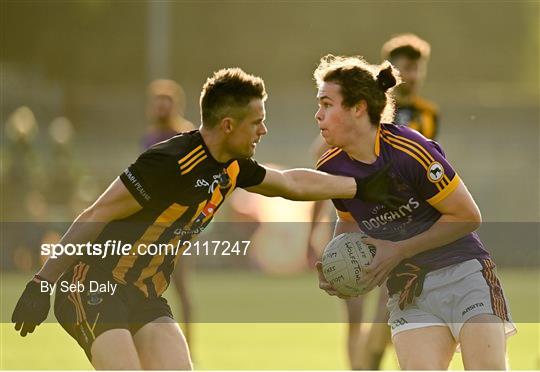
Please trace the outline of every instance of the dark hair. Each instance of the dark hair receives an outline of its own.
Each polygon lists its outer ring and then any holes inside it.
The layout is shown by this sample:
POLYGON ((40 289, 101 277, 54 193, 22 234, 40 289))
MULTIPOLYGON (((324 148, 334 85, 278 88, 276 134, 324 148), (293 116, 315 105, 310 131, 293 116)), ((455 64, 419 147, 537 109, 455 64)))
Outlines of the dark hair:
POLYGON ((224 118, 229 116, 239 120, 243 118, 246 113, 247 106, 252 99, 257 99, 266 100, 267 96, 264 85, 264 81, 259 77, 248 74, 239 68, 226 68, 215 72, 212 77, 208 78, 203 87, 200 98, 201 117, 203 126, 211 128, 215 126, 224 118))
POLYGON ((385 92, 396 85, 397 81, 396 77, 393 74, 393 72, 392 65, 388 64, 388 66, 380 70, 376 78, 377 83, 380 89, 384 92, 385 92))
POLYGON ((381 121, 388 122, 392 122, 394 114, 394 100, 390 93, 391 88, 400 83, 399 73, 387 60, 381 66, 368 64, 362 57, 358 56, 350 57, 327 55, 320 59, 320 63, 314 73, 314 77, 319 87, 325 82, 332 82, 340 85, 340 92, 343 98, 342 105, 349 108, 354 106, 363 100, 367 103, 367 110, 371 124, 378 125, 381 121))
POLYGON ((388 60, 392 61, 401 56, 414 60, 423 59, 427 60, 430 56, 430 51, 431 49, 430 44, 416 35, 408 33, 409 34, 402 34, 395 36, 386 42, 381 49, 381 56, 383 60, 388 60))

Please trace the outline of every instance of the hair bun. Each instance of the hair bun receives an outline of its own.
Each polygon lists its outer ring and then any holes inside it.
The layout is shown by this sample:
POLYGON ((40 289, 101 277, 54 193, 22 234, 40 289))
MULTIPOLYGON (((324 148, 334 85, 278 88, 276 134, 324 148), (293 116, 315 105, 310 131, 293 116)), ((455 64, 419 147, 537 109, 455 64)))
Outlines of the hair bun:
POLYGON ((389 89, 395 86, 397 82, 396 78, 393 73, 393 69, 391 65, 389 65, 385 68, 381 69, 377 76, 376 80, 378 85, 383 92, 385 92, 389 89))

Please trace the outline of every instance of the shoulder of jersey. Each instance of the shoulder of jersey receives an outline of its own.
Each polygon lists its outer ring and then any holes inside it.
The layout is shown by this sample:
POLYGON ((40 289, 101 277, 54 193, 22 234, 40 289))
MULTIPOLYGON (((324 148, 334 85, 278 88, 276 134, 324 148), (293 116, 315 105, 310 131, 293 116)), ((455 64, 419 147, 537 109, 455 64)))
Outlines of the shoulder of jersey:
POLYGON ((414 98, 414 105, 418 108, 424 110, 430 111, 436 113, 438 112, 438 108, 436 104, 435 103, 424 98, 418 96, 414 98))
POLYGON ((202 144, 197 130, 185 132, 172 137, 171 138, 152 147, 149 151, 157 152, 173 156, 181 157, 183 154, 186 155, 200 145, 202 150, 202 144))
POLYGON ((381 142, 385 144, 394 150, 409 155, 405 158, 410 158, 415 160, 420 163, 426 170, 435 160, 433 156, 428 149, 433 148, 432 141, 424 137, 417 131, 404 126, 398 126, 390 124, 383 124, 380 131, 381 142))
POLYGON ((409 126, 390 124, 382 124, 381 127, 380 134, 383 139, 391 136, 396 137, 398 136, 406 138, 412 141, 418 142, 422 143, 429 140, 416 130, 412 129, 409 126))
POLYGON ((327 163, 331 160, 335 158, 344 151, 341 149, 336 147, 332 147, 324 153, 323 153, 319 159, 316 164, 316 169, 320 169, 324 164, 328 165, 327 163))

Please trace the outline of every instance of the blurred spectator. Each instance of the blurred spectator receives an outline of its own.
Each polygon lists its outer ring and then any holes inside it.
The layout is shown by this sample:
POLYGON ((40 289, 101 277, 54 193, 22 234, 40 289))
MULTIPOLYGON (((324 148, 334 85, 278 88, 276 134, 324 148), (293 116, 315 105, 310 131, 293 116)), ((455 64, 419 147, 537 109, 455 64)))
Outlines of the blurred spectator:
POLYGON ((0 269, 16 267, 21 270, 32 270, 37 263, 37 248, 42 232, 42 228, 38 222, 43 221, 46 216, 48 208, 44 195, 44 186, 45 174, 41 165, 42 159, 38 151, 36 142, 39 129, 37 121, 31 109, 25 106, 21 106, 12 112, 5 123, 4 134, 2 138, 0 178, 1 201, 0 201, 3 244, 0 259, 0 269))
POLYGON ((48 220, 60 221, 67 222, 72 220, 76 212, 76 201, 78 184, 81 177, 81 172, 74 158, 72 147, 72 143, 75 132, 74 128, 70 121, 64 117, 58 117, 51 122, 48 128, 49 155, 47 159, 48 164, 46 166, 47 171, 45 196, 49 206, 48 220))
POLYGON ((25 106, 17 108, 9 117, 5 125, 5 137, 2 149, 2 166, 1 170, 2 194, 2 212, 4 220, 19 221, 28 221, 43 218, 47 209, 42 192, 44 173, 40 163, 42 159, 39 155, 36 146, 36 138, 39 130, 37 121, 31 109, 25 106))

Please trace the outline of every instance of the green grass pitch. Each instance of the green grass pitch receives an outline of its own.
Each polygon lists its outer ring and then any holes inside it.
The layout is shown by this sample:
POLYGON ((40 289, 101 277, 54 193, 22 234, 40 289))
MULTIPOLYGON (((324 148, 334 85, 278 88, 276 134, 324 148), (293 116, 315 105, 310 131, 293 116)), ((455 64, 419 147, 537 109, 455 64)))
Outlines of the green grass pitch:
MULTIPOLYGON (((192 348, 196 369, 274 370, 287 369, 331 370, 347 369, 345 346, 346 325, 339 322, 343 315, 343 306, 335 299, 323 294, 317 287, 315 273, 284 277, 268 277, 258 273, 242 272, 219 272, 215 273, 195 273, 190 277, 197 319, 202 322, 193 325, 194 334, 192 348)), ((0 370, 46 369, 78 370, 92 368, 81 349, 56 323, 43 324, 32 334, 24 338, 20 337, 9 323, 5 323, 9 318, 14 304, 29 275, 1 273, 0 315, 3 322, 0 326, 0 370)), ((540 326, 538 322, 538 302, 540 279, 538 271, 507 269, 500 273, 511 308, 518 327, 518 334, 510 338, 508 344, 511 369, 540 370, 540 326)), ((398 369, 393 351, 390 346, 383 362, 383 369, 398 369)), ((460 355, 456 354, 449 369, 462 369, 460 355)), ((178 302, 171 290, 167 295, 174 310, 178 309, 178 302)))

